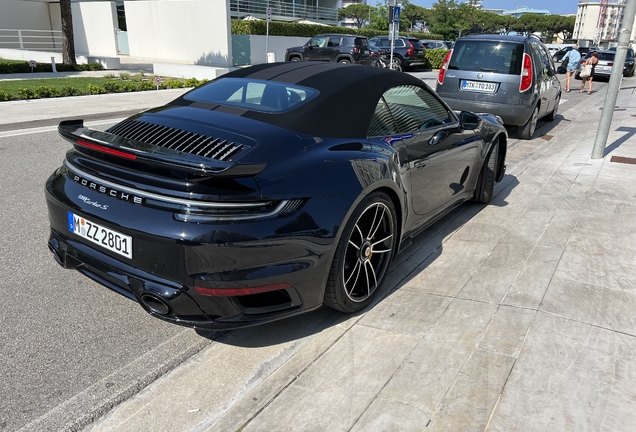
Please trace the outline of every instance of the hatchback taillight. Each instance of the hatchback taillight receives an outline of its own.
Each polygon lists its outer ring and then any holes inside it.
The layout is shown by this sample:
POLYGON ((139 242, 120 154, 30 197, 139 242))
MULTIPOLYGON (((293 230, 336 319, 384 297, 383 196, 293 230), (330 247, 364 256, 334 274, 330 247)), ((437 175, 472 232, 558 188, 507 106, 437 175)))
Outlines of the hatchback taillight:
POLYGON ((410 56, 414 54, 414 46, 410 41, 406 40, 406 41, 409 46, 408 50, 407 51, 406 55, 410 56))
POLYGON ((445 73, 449 65, 450 60, 453 50, 449 50, 444 60, 439 72, 438 77, 438 82, 440 85, 443 84, 445 73))
POLYGON ((613 63, 607 63, 607 66, 613 66, 613 63))
POLYGON ((531 87, 533 79, 532 61, 530 56, 526 53, 524 53, 523 60, 523 64, 521 72, 521 77, 519 91, 523 92, 527 90, 531 87))

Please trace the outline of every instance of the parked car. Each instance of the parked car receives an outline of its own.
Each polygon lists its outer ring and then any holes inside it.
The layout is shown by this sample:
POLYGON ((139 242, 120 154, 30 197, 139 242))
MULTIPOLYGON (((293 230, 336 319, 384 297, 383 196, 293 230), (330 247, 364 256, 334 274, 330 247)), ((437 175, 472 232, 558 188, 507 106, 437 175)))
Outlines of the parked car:
POLYGON ((370 65, 372 60, 367 38, 363 36, 342 34, 320 34, 312 37, 304 46, 288 48, 285 55, 285 61, 293 62, 302 61, 317 61, 347 63, 354 63, 370 65))
MULTIPOLYGON (((72 144, 62 164, 46 182, 45 190, 50 226, 49 247, 56 261, 136 301, 153 316, 180 325, 211 329, 233 328, 267 322, 313 310, 324 304, 343 312, 355 312, 372 303, 395 255, 417 234, 468 199, 487 204, 493 197, 493 185, 504 176, 508 137, 496 116, 454 111, 419 78, 381 68, 311 62, 262 64, 232 71, 185 94, 167 105, 138 114, 103 131, 87 128, 80 119, 60 123, 58 132, 72 144)), ((95 302, 95 316, 110 313, 95 302)))
MULTIPOLYGON (((412 70, 413 68, 426 65, 425 56, 425 49, 418 39, 409 37, 397 37, 394 46, 394 58, 398 58, 394 63, 393 69, 400 70, 412 70)), ((383 51, 390 51, 391 42, 388 36, 376 36, 368 40, 369 44, 374 46, 383 51)))
MULTIPOLYGON (((609 78, 613 69, 613 66, 616 52, 614 48, 609 50, 605 50, 597 51, 598 55, 598 63, 594 69, 594 76, 597 77, 609 78)), ((634 52, 632 48, 628 48, 623 69, 623 76, 628 77, 634 76, 636 69, 636 61, 634 57, 634 52)), ((575 78, 580 79, 580 73, 585 63, 591 56, 593 52, 588 52, 581 60, 579 65, 575 74, 575 78)))
MULTIPOLYGON (((553 61, 556 62, 560 62, 567 52, 568 52, 573 49, 573 46, 567 46, 556 51, 552 56, 553 61)), ((597 48, 589 47, 579 47, 578 50, 582 57, 586 55, 590 50, 594 50, 597 48)))
POLYGON ((561 95, 561 85, 548 50, 539 38, 535 36, 526 37, 519 35, 479 35, 475 34, 458 38, 453 49, 447 55, 438 76, 437 92, 453 109, 477 112, 489 112, 500 116, 505 124, 518 127, 518 135, 524 139, 530 139, 534 133, 538 119, 545 116, 550 120, 556 119, 561 95))
POLYGON ((427 49, 448 49, 448 46, 446 42, 441 40, 426 40, 420 39, 420 41, 424 46, 427 49))

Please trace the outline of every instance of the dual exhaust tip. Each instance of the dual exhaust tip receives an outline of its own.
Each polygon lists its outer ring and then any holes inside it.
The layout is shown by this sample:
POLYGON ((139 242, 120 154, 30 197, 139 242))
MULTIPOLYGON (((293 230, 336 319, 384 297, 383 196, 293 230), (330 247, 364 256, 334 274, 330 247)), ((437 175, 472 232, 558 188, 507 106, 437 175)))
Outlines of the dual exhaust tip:
MULTIPOLYGON (((154 314, 162 316, 168 316, 171 312, 171 308, 168 302, 159 295, 151 291, 144 291, 139 298, 140 303, 149 311, 154 314)), ((48 247, 56 262, 61 266, 65 268, 73 267, 66 259, 66 253, 60 246, 59 241, 55 238, 51 238, 48 242, 48 247)))

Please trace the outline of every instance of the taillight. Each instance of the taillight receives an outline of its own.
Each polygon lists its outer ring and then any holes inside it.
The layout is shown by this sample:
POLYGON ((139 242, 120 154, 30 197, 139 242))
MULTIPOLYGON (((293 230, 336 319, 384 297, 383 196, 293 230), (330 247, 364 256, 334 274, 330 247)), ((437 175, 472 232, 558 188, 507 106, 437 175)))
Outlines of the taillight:
POLYGON ((360 53, 360 49, 358 47, 354 47, 353 49, 354 53, 360 53))
POLYGON ((613 63, 607 63, 607 66, 613 66, 613 63))
POLYGON ((83 147, 89 148, 100 152, 116 156, 132 160, 136 160, 136 155, 129 153, 110 148, 102 145, 95 144, 81 140, 77 140, 77 144, 83 147))
POLYGON ((414 54, 414 47, 412 43, 410 41, 406 40, 407 44, 408 42, 409 47, 407 51, 406 55, 410 55, 409 56, 414 54))
POLYGON ((530 56, 526 53, 524 53, 523 60, 523 64, 521 72, 521 78, 519 90, 523 92, 527 90, 531 87, 533 79, 532 61, 530 56))
POLYGON ((443 84, 445 73, 449 65, 450 60, 453 50, 451 50, 453 49, 449 50, 444 60, 441 68, 440 69, 438 76, 438 82, 440 85, 443 84))
POLYGON ((274 284, 262 286, 236 288, 211 288, 194 286, 196 291, 203 295, 212 296, 226 296, 230 297, 257 294, 291 288, 292 285, 288 283, 278 283, 274 284))

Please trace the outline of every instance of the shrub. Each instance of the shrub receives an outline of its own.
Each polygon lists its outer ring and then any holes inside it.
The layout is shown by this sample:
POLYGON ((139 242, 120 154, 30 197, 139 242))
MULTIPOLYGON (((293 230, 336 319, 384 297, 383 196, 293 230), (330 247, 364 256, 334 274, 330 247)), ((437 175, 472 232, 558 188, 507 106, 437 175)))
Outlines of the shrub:
POLYGON ((143 91, 150 90, 154 90, 156 89, 156 85, 152 82, 146 81, 142 81, 137 85, 138 90, 143 91))
POLYGON ((124 83, 120 83, 120 90, 123 92, 134 92, 138 90, 137 86, 135 83, 131 82, 122 82, 124 83))
POLYGON ((23 99, 23 100, 36 98, 34 93, 31 89, 27 88, 21 88, 17 90, 18 97, 19 99, 23 99))
MULTIPOLYGON (((369 37, 386 35, 387 31, 372 30, 367 28, 360 29, 346 28, 335 26, 326 26, 315 24, 303 24, 278 21, 270 21, 269 26, 269 35, 276 36, 284 36, 311 37, 317 34, 332 33, 345 34, 355 34, 369 37)), ((231 20, 231 34, 240 34, 265 35, 267 32, 267 21, 263 20, 231 20)), ((400 36, 411 36, 424 39, 433 39, 444 40, 444 36, 435 34, 418 32, 400 32, 400 36)))
POLYGON ((130 74, 126 72, 122 72, 119 74, 119 78, 122 80, 130 80, 130 74))
POLYGON ((13 99, 9 93, 0 90, 0 101, 8 101, 13 99))
POLYGON ((116 93, 120 91, 121 87, 121 86, 118 82, 112 81, 108 81, 110 82, 106 82, 103 86, 103 90, 108 93, 116 93))
POLYGON ((131 80, 135 82, 140 82, 142 81, 144 76, 143 73, 137 73, 131 77, 131 80))
POLYGON ((429 67, 433 69, 439 69, 442 65, 448 50, 440 49, 433 49, 429 50, 426 50, 425 55, 426 60, 427 64, 425 67, 429 67))
POLYGON ((36 98, 51 98, 58 97, 59 93, 57 89, 53 88, 54 87, 38 86, 40 87, 36 87, 33 91, 36 98))
POLYGON ((169 80, 167 83, 167 87, 171 89, 182 88, 184 87, 184 83, 182 81, 178 80, 169 80))
POLYGON ((88 89, 87 87, 88 93, 89 94, 94 95, 101 94, 105 93, 105 89, 101 86, 98 85, 88 84, 88 89))
POLYGON ((63 97, 72 96, 78 96, 84 94, 80 90, 74 87, 70 86, 66 86, 59 90, 59 95, 63 97))
POLYGON ((109 74, 104 74, 104 76, 102 77, 109 79, 115 79, 116 77, 114 73, 107 73, 109 74))

